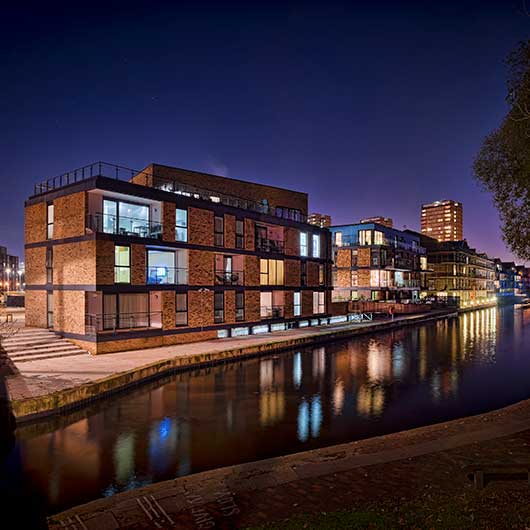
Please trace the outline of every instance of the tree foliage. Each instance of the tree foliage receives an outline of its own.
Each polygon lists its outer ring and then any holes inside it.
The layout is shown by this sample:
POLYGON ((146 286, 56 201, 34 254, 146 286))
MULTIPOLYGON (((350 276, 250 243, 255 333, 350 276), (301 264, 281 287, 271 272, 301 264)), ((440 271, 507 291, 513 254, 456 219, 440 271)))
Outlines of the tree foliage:
POLYGON ((492 195, 501 219, 504 240, 513 253, 523 260, 530 260, 530 40, 521 43, 507 58, 508 71, 507 92, 506 100, 509 106, 508 112, 499 128, 486 137, 473 165, 474 175, 492 195))

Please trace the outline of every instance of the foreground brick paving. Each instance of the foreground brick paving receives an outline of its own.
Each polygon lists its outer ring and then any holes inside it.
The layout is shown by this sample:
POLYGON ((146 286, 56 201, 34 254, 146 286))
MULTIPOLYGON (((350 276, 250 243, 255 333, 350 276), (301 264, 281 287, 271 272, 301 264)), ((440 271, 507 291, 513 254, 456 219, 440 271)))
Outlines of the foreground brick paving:
POLYGON ((529 521, 503 526, 503 510, 510 509, 512 500, 517 499, 516 507, 530 505, 530 490, 525 482, 491 483, 483 490, 475 491, 466 467, 472 464, 490 466, 495 463, 530 465, 530 400, 501 410, 465 419, 375 438, 198 474, 150 486, 84 505, 50 518, 49 525, 54 530, 71 523, 71 528, 126 529, 149 528, 229 528, 254 526, 306 514, 378 506, 396 510, 407 503, 436 504, 437 499, 461 499, 468 495, 473 495, 488 504, 490 497, 504 499, 498 521, 487 522, 469 519, 474 525, 494 528, 513 527, 525 528, 529 521))

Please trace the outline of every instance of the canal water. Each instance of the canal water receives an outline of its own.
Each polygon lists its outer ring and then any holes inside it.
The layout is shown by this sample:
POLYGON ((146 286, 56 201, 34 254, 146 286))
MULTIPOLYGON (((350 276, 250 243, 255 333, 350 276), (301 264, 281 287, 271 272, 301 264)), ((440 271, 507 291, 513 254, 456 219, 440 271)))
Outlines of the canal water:
POLYGON ((174 375, 63 416, 18 428, 14 448, 4 457, 0 472, 11 497, 25 498, 36 513, 55 513, 71 506, 148 484, 206 470, 375 436, 492 410, 530 397, 530 309, 492 308, 464 314, 460 317, 320 346, 281 353, 174 375))

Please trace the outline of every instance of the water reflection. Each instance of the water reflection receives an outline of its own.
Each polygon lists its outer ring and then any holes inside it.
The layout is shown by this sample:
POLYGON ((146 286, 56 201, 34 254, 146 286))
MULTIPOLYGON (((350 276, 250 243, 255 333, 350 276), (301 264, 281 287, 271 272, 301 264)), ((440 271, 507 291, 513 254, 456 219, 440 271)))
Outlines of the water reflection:
POLYGON ((495 408, 530 396, 530 385, 525 374, 530 367, 530 356, 526 346, 530 335, 530 311, 514 312, 508 309, 475 311, 454 319, 324 346, 208 368, 167 378, 62 418, 58 426, 52 421, 22 428, 18 432, 18 441, 10 461, 20 477, 31 477, 31 494, 44 496, 51 512, 76 504, 145 484, 223 466, 391 432, 495 408))

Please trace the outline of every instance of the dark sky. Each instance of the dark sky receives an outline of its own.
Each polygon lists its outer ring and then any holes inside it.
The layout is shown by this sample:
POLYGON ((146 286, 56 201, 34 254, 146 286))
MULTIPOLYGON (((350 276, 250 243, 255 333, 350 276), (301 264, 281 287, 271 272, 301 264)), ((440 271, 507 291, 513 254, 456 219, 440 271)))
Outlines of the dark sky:
POLYGON ((227 3, 129 2, 122 4, 109 0, 106 4, 52 3, 11 2, 16 5, 2 9, 1 46, 0 243, 21 254, 23 246, 23 203, 36 181, 101 159, 139 169, 152 161, 308 191, 311 210, 329 213, 337 225, 373 215, 393 216, 396 227, 419 228, 420 204, 447 197, 464 202, 464 232, 470 244, 493 255, 510 258, 500 237, 498 216, 489 198, 471 178, 471 163, 485 134, 497 126, 505 113, 505 56, 519 41, 530 37, 530 18, 522 16, 518 0, 437 2, 264 3, 227 3))

